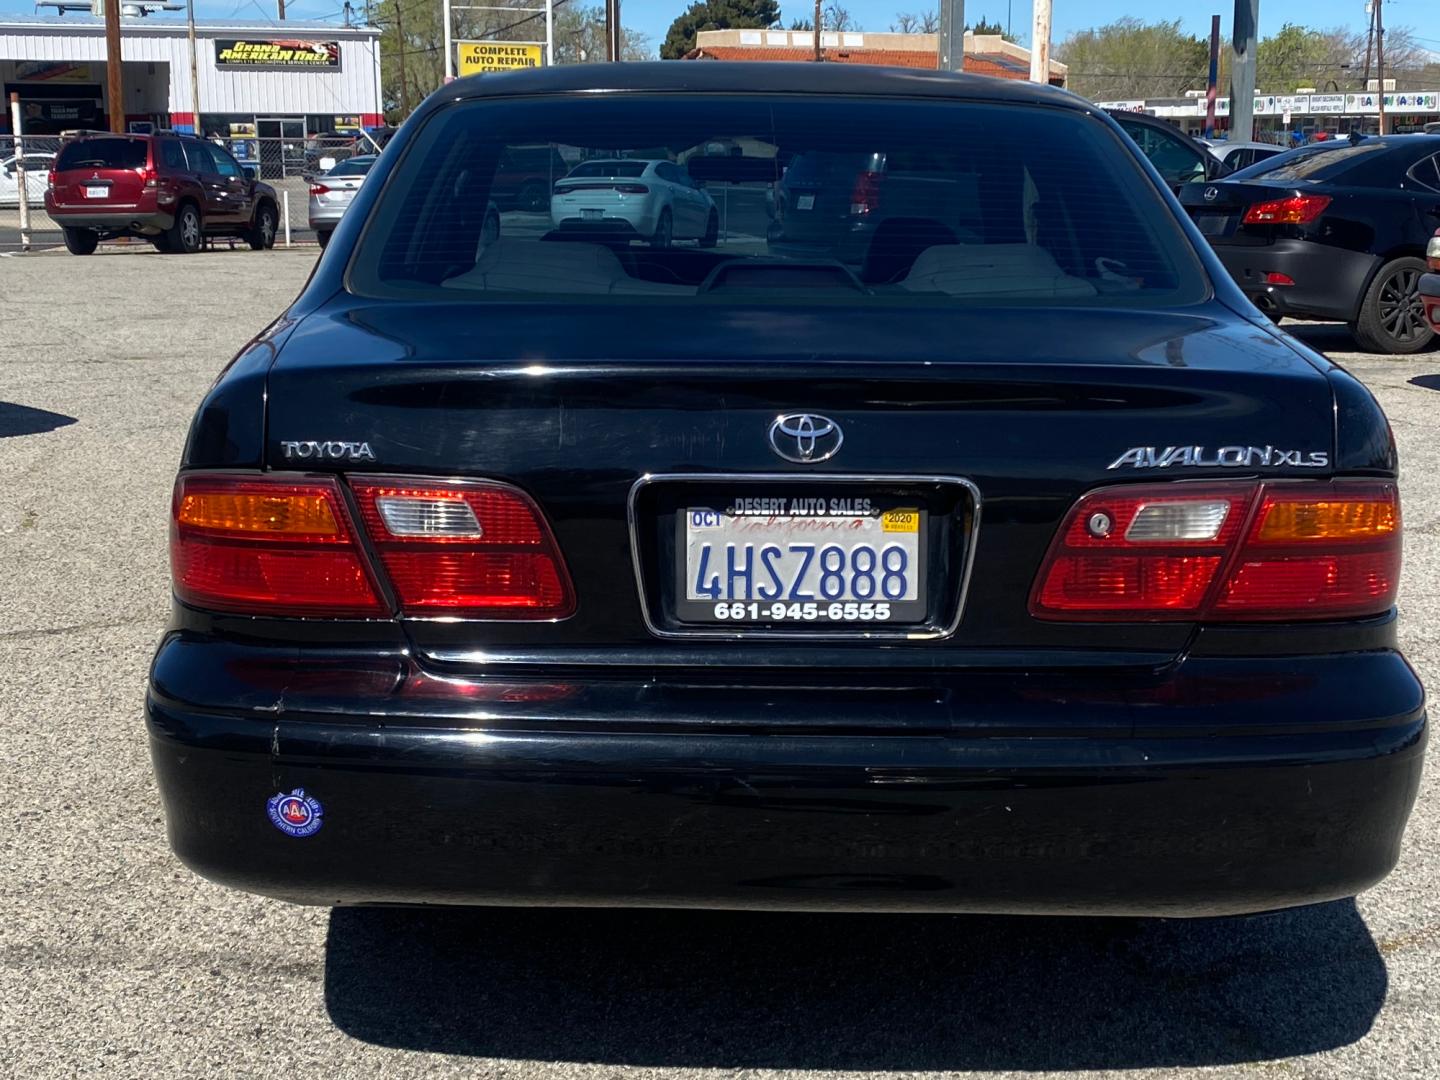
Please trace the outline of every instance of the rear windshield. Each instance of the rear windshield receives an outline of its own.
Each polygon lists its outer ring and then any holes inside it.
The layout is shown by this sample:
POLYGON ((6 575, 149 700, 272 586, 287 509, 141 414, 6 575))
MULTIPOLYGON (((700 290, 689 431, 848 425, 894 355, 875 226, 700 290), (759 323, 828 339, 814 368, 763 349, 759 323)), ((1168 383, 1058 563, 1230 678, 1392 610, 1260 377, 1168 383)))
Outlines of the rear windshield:
POLYGON ((147 144, 144 140, 119 137, 101 137, 68 142, 61 148, 56 167, 58 171, 85 168, 142 169, 147 163, 147 144))
POLYGON ((1280 181, 1322 181, 1336 178, 1372 156, 1385 151, 1386 145, 1378 141, 1353 144, 1345 142, 1334 145, 1317 144, 1263 160, 1245 171, 1244 178, 1280 181))
POLYGON ((373 166, 375 161, 374 157, 348 159, 337 164, 328 171, 327 176, 335 177, 356 176, 365 176, 373 166))
POLYGON ((502 302, 528 299, 729 304, 927 304, 1050 303, 1096 306, 1191 302, 1208 295, 1208 284, 1189 241, 1118 136, 1100 120, 1067 109, 966 102, 673 94, 460 102, 430 117, 389 179, 350 267, 349 287, 361 294, 502 302), (507 165, 538 145, 566 169, 560 175, 521 174, 507 165), (605 185, 556 184, 567 176, 643 178, 639 183, 605 185))

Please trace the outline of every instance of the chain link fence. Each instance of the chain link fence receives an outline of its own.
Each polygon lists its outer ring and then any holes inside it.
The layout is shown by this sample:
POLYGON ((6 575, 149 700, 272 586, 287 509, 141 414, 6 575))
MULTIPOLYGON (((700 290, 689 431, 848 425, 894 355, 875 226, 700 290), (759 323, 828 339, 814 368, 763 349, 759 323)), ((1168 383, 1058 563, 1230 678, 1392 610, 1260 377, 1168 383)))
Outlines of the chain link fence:
MULTIPOLYGON (((376 153, 374 147, 363 137, 333 136, 300 138, 250 138, 216 139, 247 171, 274 189, 281 213, 277 246, 315 243, 316 238, 307 214, 311 181, 335 165, 356 155, 376 153)), ((27 176, 21 192, 13 137, 0 134, 0 253, 19 250, 22 246, 20 201, 23 195, 28 202, 30 247, 34 251, 63 245, 62 228, 45 213, 44 198, 49 171, 61 144, 56 136, 27 136, 22 143, 27 176)))

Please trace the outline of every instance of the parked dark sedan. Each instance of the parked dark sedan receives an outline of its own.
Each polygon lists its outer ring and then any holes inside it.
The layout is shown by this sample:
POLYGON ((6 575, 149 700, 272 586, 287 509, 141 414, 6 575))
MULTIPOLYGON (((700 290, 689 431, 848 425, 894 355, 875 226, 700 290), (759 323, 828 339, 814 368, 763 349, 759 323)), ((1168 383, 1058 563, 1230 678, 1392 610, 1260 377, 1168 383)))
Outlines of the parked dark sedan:
POLYGON ((1137 145, 1171 189, 1178 192, 1184 184, 1216 178, 1234 171, 1234 167, 1227 167, 1222 155, 1201 141, 1191 137, 1167 120, 1146 114, 1117 109, 1109 112, 1123 130, 1137 145))
POLYGON ((1407 135, 1349 139, 1315 144, 1280 155, 1214 183, 1190 185, 1181 192, 1182 202, 1242 289, 1263 310, 1272 315, 1346 321, 1362 349, 1384 353, 1413 353, 1428 347, 1435 335, 1425 320, 1418 289, 1428 239, 1440 224, 1440 136, 1407 135))
POLYGON ((1401 538, 1395 450, 1378 404, 1354 378, 1272 326, 1241 294, 1116 123, 1064 91, 979 77, 830 65, 710 63, 554 68, 456 81, 419 108, 379 160, 295 304, 236 358, 199 407, 175 486, 170 533, 175 613, 154 660, 145 708, 173 848, 198 873, 240 888, 307 903, 467 903, 1205 915, 1265 910, 1355 894, 1390 871, 1421 772, 1426 723, 1421 685, 1395 646, 1401 538), (680 162, 722 143, 737 177, 789 154, 948 151, 980 196, 973 234, 960 243, 939 222, 911 221, 886 255, 906 265, 870 283, 836 260, 771 255, 755 235, 722 233, 715 248, 520 230, 480 245, 486 187, 512 149, 540 145, 576 161, 657 146, 680 162))

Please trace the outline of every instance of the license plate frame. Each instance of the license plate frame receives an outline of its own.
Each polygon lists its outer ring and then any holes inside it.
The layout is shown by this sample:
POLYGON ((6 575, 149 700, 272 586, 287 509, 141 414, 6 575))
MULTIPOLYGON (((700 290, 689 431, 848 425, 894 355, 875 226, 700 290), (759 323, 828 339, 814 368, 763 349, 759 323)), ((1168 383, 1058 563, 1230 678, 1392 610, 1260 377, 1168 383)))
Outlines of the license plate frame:
POLYGON ((888 639, 918 641, 944 639, 956 633, 963 615, 980 524, 981 492, 971 480, 953 475, 918 474, 662 473, 643 475, 631 485, 627 506, 633 568, 644 624, 654 637, 748 640, 777 639, 819 641, 888 639), (924 589, 917 588, 917 610, 894 612, 887 620, 789 620, 749 619, 681 618, 696 613, 685 607, 684 562, 686 557, 683 527, 677 517, 686 505, 700 506, 732 496, 778 497, 788 494, 812 496, 868 496, 926 509, 924 589))
POLYGON ((581 208, 579 212, 581 221, 602 221, 604 218, 604 210, 601 208, 581 208))

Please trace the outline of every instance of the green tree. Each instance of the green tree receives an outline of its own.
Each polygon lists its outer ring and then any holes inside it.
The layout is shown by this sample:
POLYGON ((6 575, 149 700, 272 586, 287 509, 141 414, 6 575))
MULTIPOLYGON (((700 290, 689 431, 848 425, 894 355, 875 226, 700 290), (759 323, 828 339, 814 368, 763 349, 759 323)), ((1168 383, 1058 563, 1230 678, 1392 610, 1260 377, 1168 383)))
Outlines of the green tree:
POLYGON ((1150 23, 1134 18, 1124 18, 1100 28, 1072 33, 1054 49, 1055 58, 1069 65, 1069 88, 1093 100, 1137 99, 1149 97, 1179 96, 1189 89, 1203 89, 1207 82, 1209 42, 1182 32, 1180 19, 1150 23))
POLYGON ((1259 41, 1256 57, 1257 70, 1256 87, 1271 92, 1290 93, 1300 86, 1323 87, 1328 79, 1343 85, 1346 75, 1346 67, 1352 61, 1352 44, 1349 33, 1343 30, 1322 31, 1285 23, 1278 32, 1259 41))
MULTIPOLYGON (((403 119, 405 103, 412 109, 443 82, 444 63, 441 5, 433 0, 380 0, 375 21, 382 31, 381 42, 383 104, 388 121, 395 123, 403 119), (402 50, 405 93, 401 93, 402 50)), ((556 0, 554 11, 555 63, 562 64, 605 59, 604 5, 583 4, 576 0, 556 0)), ((454 40, 538 40, 544 38, 544 17, 522 9, 536 7, 532 0, 514 0, 517 12, 454 10, 454 40)), ((654 59, 654 49, 648 35, 622 27, 622 60, 654 59)), ((503 0, 493 0, 494 7, 503 0)))
MULTIPOLYGON (((940 20, 938 10, 934 9, 918 13, 898 12, 889 26, 890 33, 923 33, 928 34, 939 33, 940 20)), ((1000 24, 991 22, 982 16, 979 21, 973 24, 966 24, 965 30, 978 35, 989 35, 1000 36, 1009 42, 1017 42, 1016 38, 1007 32, 1000 24)))
POLYGON ((743 29, 768 28, 776 24, 780 11, 777 0, 696 0, 685 11, 673 21, 660 48, 660 56, 664 59, 679 59, 695 47, 698 31, 737 28, 743 29))

